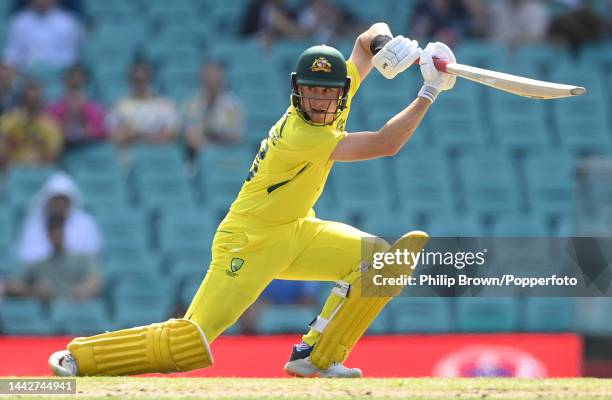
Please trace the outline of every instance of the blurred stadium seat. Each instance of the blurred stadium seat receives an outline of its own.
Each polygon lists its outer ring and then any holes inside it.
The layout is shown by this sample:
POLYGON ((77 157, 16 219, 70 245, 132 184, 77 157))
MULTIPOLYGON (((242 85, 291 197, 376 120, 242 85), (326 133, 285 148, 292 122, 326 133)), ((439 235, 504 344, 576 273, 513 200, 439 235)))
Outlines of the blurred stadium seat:
POLYGON ((91 300, 83 302, 77 302, 66 300, 56 300, 51 303, 50 308, 50 315, 51 323, 56 333, 60 334, 81 335, 91 335, 104 332, 108 329, 109 321, 107 309, 103 301, 99 300, 91 300))
POLYGON ((43 311, 42 305, 38 300, 28 299, 6 299, 0 303, 0 328, 4 334, 11 335, 48 335, 54 333, 52 328, 46 315, 43 311))
POLYGON ((467 297, 457 299, 458 325, 459 330, 463 332, 495 332, 499 331, 512 332, 518 330, 519 314, 517 299, 513 298, 475 297, 467 297))
POLYGON ((307 323, 313 319, 319 311, 313 307, 294 305, 267 305, 261 313, 258 323, 257 331, 265 334, 278 333, 293 333, 306 332, 308 328, 307 323))
POLYGON ((399 297, 392 300, 388 306, 391 316, 391 323, 390 332, 397 333, 446 333, 452 331, 454 327, 451 316, 453 315, 451 308, 451 299, 435 297, 399 297))

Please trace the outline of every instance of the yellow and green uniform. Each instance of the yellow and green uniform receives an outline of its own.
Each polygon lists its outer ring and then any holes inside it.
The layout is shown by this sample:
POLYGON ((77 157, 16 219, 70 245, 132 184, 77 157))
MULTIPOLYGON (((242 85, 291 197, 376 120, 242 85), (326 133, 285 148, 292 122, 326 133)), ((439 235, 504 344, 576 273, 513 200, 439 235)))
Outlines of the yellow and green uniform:
POLYGON ((351 101, 360 86, 359 72, 353 62, 347 61, 347 71, 352 80, 346 108, 331 126, 312 126, 300 118, 292 105, 283 116, 270 130, 268 137, 263 140, 245 183, 226 217, 219 226, 212 245, 212 262, 206 277, 191 304, 185 316, 197 323, 211 342, 236 321, 273 279, 339 281, 356 268, 361 258, 361 238, 368 235, 346 224, 316 219, 312 208, 322 192, 333 163, 329 158, 346 133, 344 129, 350 111, 351 101))

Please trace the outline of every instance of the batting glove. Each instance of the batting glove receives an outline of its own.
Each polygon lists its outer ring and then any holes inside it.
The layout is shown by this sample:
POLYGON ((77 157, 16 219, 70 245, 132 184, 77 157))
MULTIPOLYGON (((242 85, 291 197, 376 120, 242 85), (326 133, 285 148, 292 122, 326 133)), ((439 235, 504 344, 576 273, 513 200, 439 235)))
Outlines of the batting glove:
POLYGON ((399 74, 411 66, 420 56, 421 51, 417 41, 406 38, 400 35, 398 35, 388 42, 372 59, 372 63, 383 76, 388 79, 392 79, 399 74))
POLYGON ((455 63, 456 59, 451 49, 443 43, 439 42, 432 42, 427 45, 425 49, 421 51, 420 64, 420 69, 425 82, 419 93, 419 97, 425 97, 433 103, 440 92, 452 89, 456 81, 456 77, 450 74, 438 71, 434 64, 433 57, 438 58, 455 63))

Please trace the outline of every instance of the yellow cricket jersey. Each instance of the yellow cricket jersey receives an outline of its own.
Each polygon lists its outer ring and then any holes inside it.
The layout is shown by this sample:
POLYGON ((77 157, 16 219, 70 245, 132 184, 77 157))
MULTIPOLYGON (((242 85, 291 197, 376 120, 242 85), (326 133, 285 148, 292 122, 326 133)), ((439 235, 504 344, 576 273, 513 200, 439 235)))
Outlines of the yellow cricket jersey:
POLYGON ((247 179, 232 206, 222 226, 261 227, 285 224, 313 214, 312 208, 322 192, 333 163, 329 158, 339 142, 345 135, 345 126, 349 115, 351 102, 361 83, 359 73, 353 62, 347 61, 347 71, 352 80, 346 108, 331 126, 313 126, 302 120, 292 105, 283 116, 270 130, 267 138, 262 140, 262 144, 254 161, 247 179))

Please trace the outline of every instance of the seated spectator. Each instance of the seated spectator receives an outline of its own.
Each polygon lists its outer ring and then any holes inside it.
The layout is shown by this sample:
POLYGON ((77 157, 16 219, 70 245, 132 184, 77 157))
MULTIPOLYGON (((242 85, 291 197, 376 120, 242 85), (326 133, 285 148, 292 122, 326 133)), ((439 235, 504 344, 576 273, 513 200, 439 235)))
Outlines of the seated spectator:
MULTIPOLYGON (((574 2, 566 2, 570 9, 567 11, 556 16, 550 23, 548 34, 549 38, 553 43, 566 47, 576 55, 584 45, 594 44, 606 38, 609 38, 612 33, 612 22, 609 18, 610 16, 601 15, 593 9, 590 1, 578 1, 574 2)), ((612 3, 608 3, 609 8, 612 3)))
POLYGON ((45 223, 46 232, 51 248, 51 253, 44 259, 24 267, 23 271, 16 278, 11 280, 7 285, 6 291, 8 295, 35 297, 45 301, 60 299, 70 299, 85 300, 95 297, 100 293, 102 286, 102 279, 94 256, 68 252, 65 245, 66 227, 66 220, 58 215, 49 215, 45 223))
POLYGON ((30 0, 28 8, 16 14, 10 22, 8 36, 4 56, 7 62, 19 69, 26 69, 30 67, 39 65, 53 67, 64 68, 76 62, 82 37, 82 32, 80 24, 77 19, 67 12, 58 7, 55 0, 30 0))
POLYGON ((322 43, 331 43, 340 36, 351 34, 356 31, 356 22, 353 16, 337 4, 332 3, 328 0, 307 0, 305 5, 299 12, 297 17, 299 24, 303 31, 312 36, 315 41, 322 43))
POLYGON ((75 64, 67 70, 64 77, 65 91, 64 97, 52 104, 47 108, 47 112, 53 117, 62 128, 65 143, 68 150, 72 148, 98 141, 105 138, 106 134, 104 122, 104 112, 101 106, 89 99, 88 99, 86 91, 88 76, 87 71, 80 64, 75 64))
POLYGON ((239 320, 240 331, 244 334, 250 334, 257 333, 257 329, 259 317, 262 311, 270 304, 279 305, 293 305, 314 306, 317 302, 317 293, 320 286, 319 282, 301 281, 274 280, 265 290, 260 297, 247 311, 239 320))
POLYGON ((220 64, 210 63, 203 66, 201 70, 200 90, 189 100, 183 105, 183 110, 185 125, 185 137, 191 153, 195 154, 202 150, 208 143, 225 145, 239 143, 243 137, 244 129, 244 122, 240 103, 233 94, 228 91, 225 85, 223 70, 220 64))
POLYGON ((170 100, 155 94, 152 88, 153 70, 151 65, 143 60, 138 60, 131 66, 129 77, 131 88, 131 94, 117 103, 113 108, 108 117, 108 126, 110 130, 111 137, 118 145, 123 146, 136 142, 145 143, 168 143, 175 139, 179 124, 179 118, 176 108, 170 100))
POLYGON ((24 221, 17 247, 17 256, 19 261, 28 264, 38 262, 47 258, 52 254, 53 248, 46 231, 45 224, 52 217, 60 217, 65 219, 65 226, 63 230, 65 237, 63 244, 67 252, 95 256, 99 255, 101 248, 101 240, 98 227, 94 219, 82 209, 82 195, 74 182, 66 173, 58 172, 51 177, 37 194, 32 202, 31 207, 24 221))
POLYGON ((15 78, 15 70, 8 64, 0 61, 0 116, 17 105, 17 92, 15 78))
MULTIPOLYGON (((82 0, 55 0, 59 7, 76 15, 80 19, 85 13, 84 6, 83 8, 82 0)), ((12 12, 16 12, 21 10, 27 8, 28 4, 30 0, 13 0, 13 5, 11 8, 12 12)))
POLYGON ((497 42, 510 45, 513 49, 523 44, 544 41, 549 23, 550 15, 549 6, 543 2, 536 0, 510 0, 512 1, 494 2, 490 5, 491 9, 492 19, 490 35, 491 39, 497 42))
POLYGON ((28 81, 24 85, 20 94, 18 105, 13 109, 0 117, 0 169, 14 163, 31 165, 51 164, 55 163, 61 155, 63 140, 59 127, 51 117, 44 112, 42 88, 38 82, 28 81))
POLYGON ((435 39, 445 43, 452 47, 454 45, 469 32, 470 21, 467 7, 464 0, 420 0, 415 6, 411 19, 410 26, 412 30, 409 36, 413 39, 425 43, 429 40, 435 39))
POLYGON ((257 35, 265 44, 270 45, 276 40, 281 39, 297 39, 305 37, 306 33, 300 27, 296 22, 294 16, 287 7, 284 0, 252 0, 248 7, 243 20, 242 34, 246 36, 257 35))

